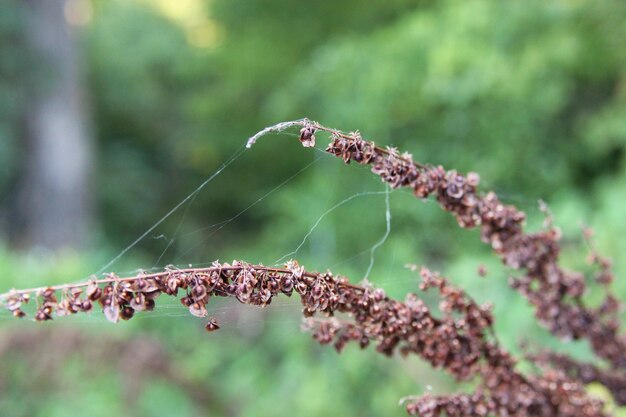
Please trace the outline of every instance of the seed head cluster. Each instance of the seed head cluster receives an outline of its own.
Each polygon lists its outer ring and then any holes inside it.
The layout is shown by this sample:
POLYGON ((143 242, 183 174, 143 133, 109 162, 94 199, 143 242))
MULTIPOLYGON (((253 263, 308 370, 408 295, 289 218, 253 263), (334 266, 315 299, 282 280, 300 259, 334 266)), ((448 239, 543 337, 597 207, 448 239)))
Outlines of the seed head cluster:
MULTIPOLYGON (((626 369, 626 337, 619 333, 619 323, 615 316, 620 307, 616 297, 607 292, 607 296, 599 309, 588 308, 582 298, 586 288, 584 274, 564 269, 559 263, 560 231, 549 222, 546 230, 535 233, 525 233, 524 228, 525 214, 513 206, 503 204, 494 192, 483 194, 478 192, 479 176, 473 172, 463 176, 455 171, 446 171, 440 166, 427 166, 413 162, 411 155, 403 154, 392 148, 383 149, 370 142, 363 140, 359 134, 346 134, 311 123, 314 127, 331 132, 331 141, 325 151, 343 159, 347 163, 354 162, 371 165, 371 171, 393 188, 404 187, 412 188, 416 197, 423 198, 433 195, 444 210, 453 214, 462 228, 480 227, 482 240, 489 245, 507 266, 524 272, 522 276, 511 280, 511 285, 529 300, 535 309, 537 319, 554 334, 563 339, 588 339, 598 357, 608 361, 613 367, 626 369)), ((594 254, 592 261, 601 267, 595 281, 607 285, 613 280, 609 262, 594 254)))
POLYGON ((535 364, 540 364, 545 367, 553 367, 561 370, 570 378, 580 381, 584 384, 599 383, 606 387, 611 393, 616 403, 622 406, 626 405, 626 372, 620 370, 606 369, 590 363, 582 363, 573 359, 567 355, 548 351, 541 352, 527 355, 526 359, 535 364))
MULTIPOLYGON (((13 291, 4 295, 3 304, 14 316, 22 318, 27 316, 24 308, 35 294, 36 307, 33 317, 35 321, 44 321, 59 317, 93 310, 94 303, 100 307, 108 320, 115 323, 120 320, 130 320, 136 312, 153 311, 156 299, 163 294, 180 298, 180 302, 196 317, 208 317, 206 305, 212 297, 234 297, 241 303, 262 306, 270 305, 273 297, 280 293, 289 296, 295 291, 301 294, 320 294, 321 286, 325 280, 322 275, 307 273, 295 262, 289 262, 285 268, 272 268, 259 265, 251 265, 241 261, 234 261, 230 264, 214 262, 211 267, 182 269, 169 267, 162 272, 147 274, 143 273, 132 277, 121 278, 112 274, 103 279, 93 279, 86 283, 17 291, 13 291)), ((307 306, 309 313, 322 310, 332 311, 336 306, 337 298, 320 298, 306 297, 311 302, 307 306)), ((209 331, 217 330, 219 326, 215 319, 210 319, 205 328, 209 331)))
POLYGON ((495 415, 504 416, 603 416, 603 404, 587 395, 583 385, 559 371, 550 369, 539 375, 525 376, 515 370, 516 363, 509 353, 499 346, 493 334, 493 318, 490 305, 478 305, 463 291, 449 284, 448 280, 422 267, 420 290, 436 289, 440 296, 439 310, 444 317, 436 318, 424 302, 414 294, 409 294, 403 303, 386 297, 380 289, 367 288, 356 293, 346 289, 340 298, 339 311, 346 312, 352 320, 309 320, 308 327, 312 330, 314 338, 323 344, 333 343, 340 352, 348 342, 357 342, 363 349, 373 340, 379 352, 390 356, 396 349, 404 356, 416 354, 436 368, 442 368, 460 381, 477 380, 479 389, 472 395, 462 394, 435 397, 428 395, 407 401, 406 407, 408 414, 429 417, 445 415, 462 417, 495 415))
MULTIPOLYGON (((38 322, 100 308, 109 321, 129 320, 139 312, 152 312, 160 295, 177 297, 193 316, 204 318, 207 332, 215 332, 220 326, 207 307, 212 297, 233 297, 241 303, 262 307, 269 306, 275 296, 297 294, 301 299, 306 328, 320 344, 332 344, 341 353, 348 343, 355 343, 363 349, 371 345, 383 355, 417 355, 434 367, 445 371, 459 381, 472 381, 475 387, 474 392, 413 397, 403 401, 409 414, 425 417, 511 416, 524 417, 605 417, 603 403, 587 394, 584 383, 598 382, 606 386, 619 404, 626 404, 626 337, 619 330, 620 302, 609 290, 613 278, 610 262, 593 250, 588 261, 596 270, 592 278, 607 291, 602 303, 596 308, 587 307, 583 299, 588 278, 585 274, 564 269, 559 262, 560 234, 548 212, 544 229, 536 233, 524 232, 525 214, 513 206, 503 204, 494 192, 483 194, 476 191, 481 178, 475 173, 463 174, 414 162, 411 155, 365 141, 358 132, 343 133, 304 119, 270 126, 250 138, 247 147, 251 147, 262 135, 295 127, 300 128, 299 140, 304 147, 314 147, 318 130, 329 133, 332 139, 326 150, 344 161, 370 165, 372 172, 393 188, 410 187, 418 199, 433 196, 444 210, 454 215, 462 228, 480 228, 482 240, 511 268, 521 271, 523 275, 511 279, 510 284, 534 306, 537 319, 554 334, 564 339, 586 339, 599 359, 609 366, 584 364, 564 355, 548 352, 526 355, 538 370, 534 373, 521 373, 514 357, 499 345, 493 328, 494 318, 489 305, 480 305, 441 276, 425 268, 420 269, 420 291, 437 290, 440 302, 437 314, 416 294, 408 294, 402 302, 388 297, 383 290, 369 285, 356 285, 330 272, 308 272, 294 260, 281 267, 269 267, 238 261, 227 263, 214 262, 210 267, 181 269, 169 266, 160 272, 121 277, 112 274, 82 283, 0 293, 0 302, 17 318, 31 317, 38 322)), ((585 237, 590 243, 591 233, 586 229, 585 237)))
MULTIPOLYGON (((13 292, 5 300, 6 307, 19 317, 27 316, 22 307, 35 294, 36 309, 34 315, 35 321, 47 321, 55 317, 90 311, 97 304, 109 321, 129 320, 138 312, 154 310, 156 298, 163 294, 177 297, 193 316, 205 318, 209 316, 207 305, 212 297, 233 297, 242 303, 262 307, 270 305, 275 296, 298 294, 302 302, 305 325, 320 344, 332 344, 340 353, 347 343, 355 342, 363 349, 374 343, 378 352, 389 356, 397 352, 404 356, 417 355, 435 367, 445 370, 460 381, 478 380, 480 389, 475 393, 436 397, 428 396, 409 400, 405 405, 409 414, 430 417, 446 414, 450 416, 484 416, 488 414, 549 417, 556 416, 604 416, 601 402, 588 396, 580 383, 562 373, 551 370, 541 375, 526 377, 515 370, 515 360, 499 346, 493 334, 493 318, 490 305, 478 305, 461 290, 449 284, 447 280, 425 268, 421 268, 421 291, 436 289, 440 296, 439 309, 442 317, 435 317, 428 306, 415 294, 408 294, 403 302, 389 298, 382 289, 351 284, 346 278, 334 276, 331 272, 319 273, 307 271, 295 261, 290 261, 282 268, 273 268, 233 260, 231 264, 214 262, 209 268, 176 269, 171 267, 161 272, 122 278, 112 275, 85 283, 13 292)), ((204 329, 210 332, 220 329, 215 318, 208 318, 204 329)))

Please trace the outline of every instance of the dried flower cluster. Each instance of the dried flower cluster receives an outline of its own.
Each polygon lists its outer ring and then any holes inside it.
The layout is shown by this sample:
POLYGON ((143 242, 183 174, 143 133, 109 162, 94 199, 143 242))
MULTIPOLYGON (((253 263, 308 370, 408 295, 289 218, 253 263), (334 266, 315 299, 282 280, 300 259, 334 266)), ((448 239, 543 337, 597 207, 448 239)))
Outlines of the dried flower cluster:
MULTIPOLYGON (((232 264, 214 262, 211 267, 182 269, 168 267, 163 272, 148 274, 143 273, 132 277, 121 278, 111 274, 101 280, 93 279, 86 283, 8 292, 0 297, 4 304, 16 317, 27 317, 24 308, 35 294, 36 306, 34 321, 45 321, 53 318, 92 310, 94 303, 98 304, 108 320, 115 323, 121 320, 130 320, 137 311, 150 311, 154 309, 156 299, 162 294, 177 296, 182 291, 181 302, 195 317, 204 317, 208 315, 206 305, 213 296, 236 297, 241 303, 262 306, 270 304, 273 297, 280 293, 290 296, 294 290, 300 293, 319 291, 319 285, 313 286, 312 281, 319 281, 318 275, 307 273, 295 263, 289 263, 285 269, 255 266, 234 260, 232 264)), ((311 312, 334 307, 335 300, 324 299, 321 309, 319 303, 310 305, 311 312)), ((210 332, 220 327, 214 319, 209 319, 206 328, 210 332)))
MULTIPOLYGON (((32 298, 36 301, 35 321, 46 321, 54 317, 90 311, 97 302, 108 321, 130 320, 137 311, 149 311, 155 308, 155 300, 162 294, 178 297, 191 314, 198 317, 208 317, 207 303, 215 296, 235 297, 239 302, 263 307, 270 304, 274 296, 281 294, 290 296, 295 292, 300 296, 308 327, 317 341, 323 344, 333 343, 338 352, 349 342, 357 342, 362 349, 374 342, 377 351, 390 356, 397 350, 403 355, 416 354, 435 367, 443 369, 461 381, 479 378, 479 389, 475 394, 440 397, 427 396, 409 401, 406 406, 408 413, 424 416, 438 416, 445 412, 449 416, 489 415, 548 416, 604 416, 601 402, 588 396, 581 385, 561 372, 552 371, 533 377, 526 377, 516 371, 514 359, 504 350, 500 348, 492 335, 493 319, 489 305, 477 305, 462 291, 450 285, 448 281, 426 269, 421 270, 422 290, 437 289, 441 298, 440 307, 443 317, 436 318, 425 303, 414 294, 409 294, 404 303, 387 297, 382 289, 355 285, 329 272, 323 273, 308 272, 295 261, 290 261, 282 268, 272 268, 233 260, 231 264, 214 262, 211 267, 183 269, 169 268, 162 272, 123 278, 111 275, 103 279, 78 284, 11 292, 5 296, 5 306, 21 317, 27 316, 21 306, 32 298), (311 318, 322 312, 327 318, 311 318)), ((210 317, 205 327, 210 332, 219 329, 219 324, 210 317)))
MULTIPOLYGON (((453 214, 462 228, 480 227, 482 241, 489 244, 507 266, 523 272, 522 276, 511 279, 511 285, 528 299, 535 308, 537 319, 554 334, 564 339, 587 339, 596 355, 610 365, 603 367, 579 363, 570 358, 550 352, 527 356, 541 371, 527 376, 516 370, 516 360, 499 345, 493 331, 494 318, 489 305, 479 305, 445 279, 425 268, 421 269, 421 290, 437 289, 440 297, 440 317, 433 315, 429 307, 415 294, 408 294, 403 302, 387 297, 383 290, 366 285, 355 285, 330 273, 309 272, 291 260, 282 269, 234 261, 230 264, 214 262, 210 267, 181 269, 170 267, 161 272, 122 278, 112 275, 77 284, 0 293, 0 302, 17 317, 26 317, 29 303, 34 305, 33 319, 46 322, 54 317, 90 311, 99 305, 108 321, 130 320, 135 313, 154 309, 156 299, 162 294, 177 297, 193 316, 208 318, 207 305, 212 297, 233 297, 245 304, 267 307, 278 294, 290 296, 295 292, 300 296, 307 327, 320 344, 333 344, 339 353, 347 343, 354 342, 364 349, 372 343, 381 354, 417 355, 437 368, 443 369, 460 381, 476 381, 475 392, 440 396, 427 395, 405 401, 407 413, 424 417, 451 416, 537 416, 541 417, 606 416, 602 402, 587 395, 584 384, 596 381, 606 386, 620 404, 626 404, 626 337, 619 332, 619 303, 608 288, 613 278, 610 263, 593 251, 589 260, 596 268, 595 281, 606 288, 606 297, 598 308, 588 308, 583 299, 586 287, 584 274, 566 270, 559 265, 560 234, 548 214, 545 229, 535 234, 524 232, 525 214, 513 206, 502 204, 494 192, 478 193, 479 176, 474 173, 464 174, 414 162, 410 154, 401 154, 394 148, 384 149, 362 139, 358 132, 344 133, 304 119, 279 124, 264 129, 249 139, 247 147, 251 147, 262 135, 295 127, 300 128, 299 140, 306 148, 315 146, 317 131, 327 132, 332 137, 326 151, 346 161, 370 165, 373 172, 392 187, 410 187, 418 198, 434 196, 443 209, 453 214), (315 317, 320 312, 326 317, 315 317)), ((219 329, 219 322, 209 317, 205 326, 209 333, 219 329)))
MULTIPOLYGON (((503 204, 494 192, 483 194, 476 191, 480 176, 474 173, 462 175, 455 171, 446 171, 441 166, 433 167, 413 162, 410 154, 400 154, 393 148, 383 149, 353 133, 347 134, 309 122, 309 127, 331 133, 331 141, 326 150, 348 163, 352 161, 371 165, 371 170, 392 187, 411 187, 418 198, 426 198, 433 194, 444 210, 453 214, 462 228, 480 227, 482 240, 490 245, 507 266, 524 272, 523 276, 511 280, 511 285, 526 297, 535 307, 537 319, 554 334, 564 339, 588 339, 598 357, 610 362, 613 367, 626 369, 626 337, 619 333, 619 322, 616 315, 620 307, 616 298, 608 291, 605 299, 599 309, 588 308, 582 298, 586 288, 584 274, 564 269, 559 263, 560 233, 549 221, 546 230, 535 233, 525 233, 523 226, 525 214, 513 206, 503 204)), ((600 266, 600 271, 594 279, 607 287, 613 279, 609 262, 594 253, 590 261, 600 266)))
POLYGON ((599 383, 605 386, 611 393, 616 403, 620 405, 626 405, 626 372, 618 370, 608 369, 603 369, 595 365, 588 363, 581 363, 564 354, 560 354, 548 351, 534 354, 530 354, 525 358, 534 363, 554 367, 563 371, 569 377, 579 381, 585 384, 595 383, 599 383))
POLYGON ((390 356, 396 348, 403 355, 416 354, 435 367, 445 369, 459 381, 479 378, 479 389, 472 395, 461 394, 435 397, 429 395, 408 401, 406 407, 409 414, 431 417, 443 415, 464 417, 493 415, 508 416, 603 416, 602 403, 589 397, 581 384, 558 371, 550 370, 541 375, 526 377, 515 370, 516 361, 491 338, 493 319, 489 306, 476 304, 462 291, 450 285, 448 281, 422 267, 420 290, 437 289, 441 298, 439 309, 445 316, 441 319, 434 318, 426 304, 414 294, 409 294, 403 303, 384 296, 381 290, 367 289, 360 293, 345 292, 340 310, 348 313, 354 321, 326 320, 309 323, 315 338, 322 344, 333 343, 339 352, 347 342, 353 341, 364 347, 372 340, 378 343, 377 350, 390 356))

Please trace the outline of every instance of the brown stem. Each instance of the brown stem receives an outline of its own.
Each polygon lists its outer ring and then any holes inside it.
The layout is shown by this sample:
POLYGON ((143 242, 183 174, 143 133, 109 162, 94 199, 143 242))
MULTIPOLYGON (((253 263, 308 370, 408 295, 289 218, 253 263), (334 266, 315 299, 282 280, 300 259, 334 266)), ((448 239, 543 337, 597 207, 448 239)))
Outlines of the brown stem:
MULTIPOLYGON (((412 188, 416 196, 423 199, 433 194, 442 208, 454 215, 462 228, 480 227, 482 241, 489 244, 506 265, 514 269, 525 271, 526 275, 512 280, 512 286, 524 295, 535 307, 538 321, 557 336, 564 339, 589 339, 596 355, 610 362, 613 366, 626 369, 626 338, 618 332, 618 328, 610 315, 617 307, 616 297, 606 296, 604 312, 588 308, 582 297, 586 288, 584 274, 566 270, 559 263, 560 237, 559 230, 550 225, 546 230, 538 233, 528 233, 524 231, 525 213, 514 206, 502 203, 494 192, 484 194, 477 191, 479 176, 473 172, 465 176, 453 171, 445 171, 441 166, 435 167, 414 162, 410 156, 376 146, 373 142, 363 140, 358 132, 347 134, 305 119, 300 122, 311 136, 311 131, 320 130, 331 134, 331 141, 326 151, 341 158, 347 163, 354 162, 372 167, 372 171, 393 188, 404 187, 412 188)), ((602 283, 608 283, 612 278, 608 266, 602 263, 602 283)))
MULTIPOLYGON (((346 314, 350 320, 313 320, 309 325, 315 339, 324 344, 333 343, 339 352, 347 342, 357 342, 363 349, 374 341, 377 351, 386 355, 399 351, 404 355, 416 354, 435 367, 444 369, 460 381, 478 378, 486 402, 503 415, 514 414, 547 417, 566 416, 560 411, 572 408, 573 404, 585 404, 584 417, 604 417, 601 403, 587 396, 582 387, 559 375, 537 376, 529 378, 515 370, 515 360, 487 335, 492 330, 493 318, 489 307, 478 305, 462 291, 450 285, 447 280, 425 269, 421 270, 422 290, 436 288, 440 295, 443 318, 434 317, 424 302, 411 293, 404 302, 388 298, 381 289, 351 284, 341 277, 335 277, 329 272, 324 273, 308 272, 294 261, 289 261, 283 269, 234 261, 230 264, 215 263, 207 268, 168 269, 160 272, 123 277, 112 276, 87 282, 16 291, 3 295, 6 307, 19 317, 26 315, 20 308, 31 299, 25 295, 35 294, 37 304, 36 321, 45 321, 57 316, 90 311, 95 301, 99 303, 107 319, 114 322, 131 319, 136 311, 153 310, 157 295, 164 294, 177 297, 181 289, 185 294, 180 300, 194 316, 208 316, 206 305, 214 296, 232 296, 242 303, 263 306, 269 305, 274 297, 280 294, 291 295, 295 290, 301 298, 304 316, 346 314), (517 413, 523 408, 524 414, 517 413)), ((431 402, 425 400, 407 404, 408 413, 420 413, 431 402)), ((438 398, 437 406, 446 409, 459 402, 459 396, 438 398)), ((481 402, 456 414, 462 417, 482 414, 481 402)), ((216 319, 209 319, 205 327, 210 332, 220 329, 216 319)))
MULTIPOLYGON (((239 271, 243 269, 243 265, 238 267, 216 267, 194 268, 180 268, 168 269, 154 273, 141 273, 136 275, 125 277, 117 277, 113 273, 105 274, 107 278, 96 279, 96 278, 86 281, 73 284, 61 284, 57 285, 16 290, 14 289, 4 293, 0 293, 0 303, 12 296, 30 294, 36 294, 47 290, 58 291, 63 291, 75 288, 83 288, 93 284, 110 284, 118 282, 133 282, 142 279, 152 279, 165 277, 173 271, 184 274, 206 274, 218 271, 239 271)), ((280 274, 290 274, 288 269, 272 267, 268 267, 261 265, 248 265, 248 267, 258 271, 273 272, 280 274)), ((349 283, 342 283, 341 285, 357 290, 363 290, 363 287, 349 283)), ((304 271, 304 276, 311 278, 317 277, 318 273, 308 272, 304 271)))

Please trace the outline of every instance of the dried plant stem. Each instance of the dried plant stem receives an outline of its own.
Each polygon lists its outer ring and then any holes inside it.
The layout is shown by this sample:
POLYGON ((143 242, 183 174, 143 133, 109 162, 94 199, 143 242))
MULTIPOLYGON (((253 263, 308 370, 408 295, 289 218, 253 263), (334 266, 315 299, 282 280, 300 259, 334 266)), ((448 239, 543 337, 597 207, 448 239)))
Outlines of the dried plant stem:
MULTIPOLYGON (((93 278, 88 281, 71 284, 62 284, 58 285, 25 289, 13 289, 8 292, 0 294, 0 303, 9 298, 22 295, 34 295, 47 290, 60 291, 83 288, 93 284, 101 285, 104 284, 112 284, 122 282, 126 282, 130 283, 138 280, 155 279, 166 277, 173 271, 183 274, 209 274, 216 271, 238 271, 242 267, 228 267, 184 268, 179 268, 171 266, 162 271, 154 273, 140 273, 136 275, 125 277, 119 277, 112 273, 106 274, 106 278, 93 278)), ((284 274, 291 272, 287 269, 272 267, 268 267, 261 265, 253 265, 254 270, 284 274)), ((361 287, 346 282, 344 285, 357 289, 361 287)), ((305 272, 305 276, 310 277, 315 277, 316 275, 309 272, 305 272)))
MULTIPOLYGON (((480 390, 471 395, 461 394, 434 398, 427 396, 409 401, 406 405, 408 413, 426 417, 439 415, 444 412, 449 416, 485 416, 489 414, 550 417, 582 415, 588 417, 603 417, 602 403, 588 396, 581 385, 554 371, 534 376, 525 376, 515 370, 515 360, 493 339, 493 319, 490 306, 477 304, 462 291, 449 284, 447 280, 425 269, 421 270, 422 290, 436 289, 440 293, 442 318, 434 317, 425 303, 414 294, 409 294, 403 302, 388 298, 382 290, 366 285, 356 285, 329 272, 308 272, 295 261, 289 261, 283 269, 234 261, 230 264, 214 262, 211 267, 182 269, 170 268, 157 273, 120 277, 112 276, 83 283, 16 291, 1 296, 5 306, 20 318, 24 316, 23 306, 33 298, 38 302, 34 320, 44 321, 60 316, 91 311, 94 301, 99 303, 107 319, 113 322, 131 319, 137 311, 153 310, 157 296, 164 294, 176 297, 182 291, 181 303, 187 307, 193 316, 208 317, 206 305, 215 296, 234 297, 241 303, 262 306, 270 305, 274 296, 281 294, 289 296, 295 291, 300 297, 303 307, 303 315, 308 318, 320 313, 333 318, 308 320, 307 327, 320 344, 332 343, 339 352, 348 342, 357 342, 362 349, 374 341, 378 352, 389 356, 398 351, 404 355, 416 354, 435 367, 444 369, 458 380, 478 379, 480 390), (331 317, 337 314, 347 315, 347 319, 341 320, 331 317)), ((210 332, 220 329, 217 320, 210 318, 205 327, 210 332)))
MULTIPOLYGON (((246 146, 247 148, 251 148, 261 137, 271 133, 279 133, 284 131, 293 127, 302 127, 302 129, 309 128, 313 129, 313 132, 317 130, 326 132, 335 137, 346 139, 360 138, 360 134, 358 131, 346 133, 336 129, 327 127, 306 118, 302 118, 294 121, 281 122, 263 129, 248 139, 246 146)), ((372 142, 369 143, 382 155, 388 155, 393 152, 393 150, 377 146, 372 142)), ((425 168, 426 166, 400 155, 396 155, 401 159, 418 167, 425 168)))
MULTIPOLYGON (((410 187, 419 199, 433 195, 444 210, 453 214, 462 228, 480 227, 481 238, 509 268, 522 271, 523 276, 511 279, 511 285, 533 305, 537 319, 554 334, 564 339, 587 339, 596 355, 611 365, 604 370, 555 356, 534 357, 535 364, 550 364, 537 375, 525 375, 515 370, 516 360, 497 343, 493 330, 494 319, 488 306, 478 305, 463 292, 438 275, 422 268, 422 290, 435 289, 440 293, 442 317, 433 316, 426 304, 412 293, 402 302, 387 297, 382 290, 366 285, 356 285, 332 274, 307 271, 295 261, 290 261, 282 268, 249 264, 238 260, 230 264, 214 262, 210 267, 179 269, 171 266, 158 273, 142 273, 128 277, 118 277, 112 274, 80 283, 11 291, 0 295, 0 302, 17 317, 26 317, 25 306, 34 298, 36 302, 35 320, 44 321, 60 316, 91 311, 97 301, 108 320, 115 322, 132 318, 135 312, 154 309, 156 297, 164 294, 176 297, 182 291, 181 303, 195 316, 208 317, 206 305, 213 296, 234 297, 241 303, 267 307, 278 294, 290 296, 295 291, 302 301, 304 318, 322 314, 330 318, 307 321, 307 327, 321 344, 333 343, 338 352, 349 342, 357 342, 363 349, 374 341, 378 352, 389 356, 398 351, 404 355, 416 354, 435 367, 444 369, 458 380, 478 380, 475 393, 415 398, 406 403, 407 412, 425 417, 452 416, 464 417, 475 416, 604 417, 603 404, 587 395, 583 383, 597 381, 606 385, 619 402, 623 401, 623 373, 626 369, 626 336, 620 333, 618 315, 620 304, 608 288, 613 278, 610 262, 593 251, 590 260, 597 268, 595 281, 606 288, 606 296, 600 308, 588 308, 583 299, 586 287, 584 274, 563 269, 559 262, 560 235, 548 213, 545 229, 534 234, 524 231, 525 214, 514 206, 503 204, 494 192, 484 194, 477 191, 479 176, 473 172, 463 176, 455 171, 414 162, 410 154, 400 154, 396 148, 383 148, 362 139, 358 132, 345 133, 306 119, 278 123, 264 129, 248 139, 248 149, 263 135, 300 126, 300 141, 305 148, 315 146, 315 132, 327 132, 331 139, 326 151, 348 162, 371 165, 371 170, 392 188, 410 187), (348 320, 336 319, 335 314, 348 315, 348 320)), ((208 332, 220 329, 216 319, 209 319, 205 327, 208 332)))
POLYGON ((292 127, 299 126, 303 126, 309 122, 307 118, 291 121, 281 122, 277 124, 268 127, 258 132, 254 135, 248 139, 246 146, 249 150, 256 142, 260 138, 268 134, 275 133, 279 133, 292 127))
MULTIPOLYGON (((599 309, 588 308, 582 297, 586 288, 584 274, 564 269, 559 263, 560 233, 548 219, 546 230, 535 233, 524 232, 525 213, 513 206, 503 204, 494 192, 484 194, 477 191, 479 177, 475 172, 463 176, 454 170, 446 171, 440 166, 435 167, 414 162, 410 154, 401 154, 394 148, 383 148, 363 139, 358 132, 346 133, 303 119, 301 136, 312 137, 317 130, 330 133, 331 141, 325 151, 343 159, 345 163, 353 162, 372 166, 372 172, 393 188, 404 187, 412 188, 417 198, 426 198, 433 194, 442 208, 454 215, 462 228, 480 227, 482 240, 489 244, 506 265, 514 269, 524 271, 525 275, 511 280, 511 285, 521 293, 535 306, 536 315, 540 322, 558 337, 565 339, 588 339, 597 356, 610 362, 613 367, 626 369, 626 336, 619 333, 619 322, 616 315, 620 307, 616 298, 607 290, 607 296, 599 309)), ((607 287, 613 279, 609 262, 601 258, 594 251, 594 262, 600 270, 595 279, 607 287)))

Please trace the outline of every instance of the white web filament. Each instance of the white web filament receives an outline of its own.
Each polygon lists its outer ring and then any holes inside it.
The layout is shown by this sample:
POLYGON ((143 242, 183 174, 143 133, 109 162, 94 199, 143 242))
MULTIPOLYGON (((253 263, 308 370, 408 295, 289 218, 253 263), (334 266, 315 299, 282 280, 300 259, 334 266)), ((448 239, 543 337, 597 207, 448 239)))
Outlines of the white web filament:
POLYGON ((325 217, 335 210, 341 206, 358 197, 366 196, 371 195, 378 195, 388 193, 388 191, 380 191, 378 192, 364 192, 358 193, 347 198, 334 205, 321 215, 311 228, 297 247, 292 251, 284 255, 280 258, 275 261, 275 264, 279 264, 286 259, 291 256, 297 254, 299 250, 303 247, 307 240, 325 217))
POLYGON ((381 240, 372 246, 370 253, 370 262, 366 273, 363 279, 367 279, 374 265, 374 258, 375 252, 378 248, 384 244, 388 237, 390 233, 391 227, 391 221, 390 198, 390 187, 387 186, 385 193, 386 213, 385 211, 386 226, 386 230, 384 235, 381 240))

